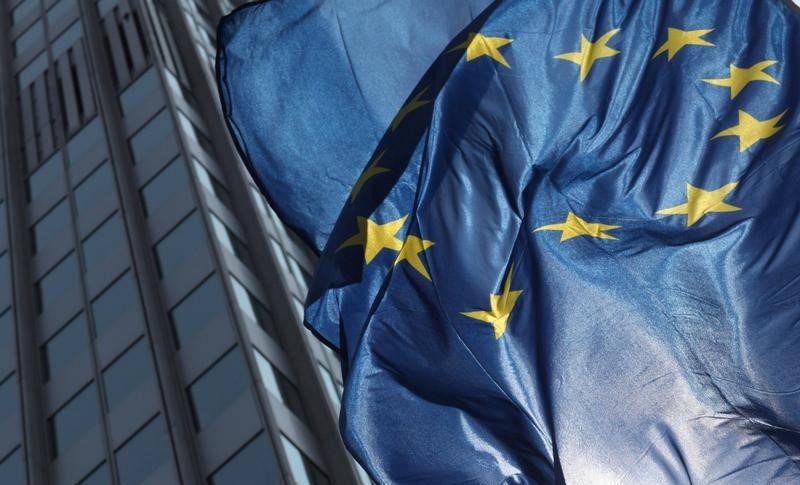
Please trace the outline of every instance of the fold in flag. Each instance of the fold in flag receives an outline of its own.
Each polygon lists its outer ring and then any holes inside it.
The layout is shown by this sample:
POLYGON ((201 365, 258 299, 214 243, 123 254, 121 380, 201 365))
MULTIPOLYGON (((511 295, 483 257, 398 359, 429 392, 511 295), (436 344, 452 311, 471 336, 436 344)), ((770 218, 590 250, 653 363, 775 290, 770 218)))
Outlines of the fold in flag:
POLYGON ((321 251, 343 206, 381 136, 394 117, 397 124, 403 116, 395 116, 409 92, 448 42, 489 4, 491 0, 276 0, 250 3, 223 19, 218 30, 218 72, 220 95, 230 130, 253 177, 279 216, 317 251, 321 251))
MULTIPOLYGON (((348 447, 378 483, 797 483, 800 479, 800 199, 800 17, 792 3, 779 0, 708 0, 700 2, 597 0, 574 1, 498 0, 450 39, 392 116, 381 117, 383 135, 361 161, 362 174, 343 179, 332 159, 304 161, 318 170, 317 188, 340 190, 340 215, 329 236, 306 304, 306 323, 341 355, 347 378, 340 425, 348 447)), ((325 77, 327 65, 301 60, 302 46, 287 50, 278 43, 254 52, 283 67, 296 60, 298 76, 325 77)), ((326 137, 303 139, 303 123, 317 123, 318 112, 278 113, 299 157, 326 137)), ((268 190, 295 188, 296 179, 282 177, 279 159, 255 168, 268 190)), ((396 74, 375 58, 361 61, 378 63, 364 76, 391 85, 396 74)), ((253 87, 229 83, 222 88, 246 101, 253 87)), ((320 93, 305 79, 310 101, 320 96, 347 96, 356 91, 320 93)), ((289 221, 300 221, 294 200, 280 208, 289 221)), ((298 24, 289 17, 270 20, 290 33, 298 24)), ((328 114, 325 124, 354 123, 353 117, 328 114)), ((262 95, 286 109, 280 88, 262 95)), ((403 26, 418 14, 411 8, 394 20, 403 26)), ((236 105, 228 104, 228 116, 236 120, 236 105)))

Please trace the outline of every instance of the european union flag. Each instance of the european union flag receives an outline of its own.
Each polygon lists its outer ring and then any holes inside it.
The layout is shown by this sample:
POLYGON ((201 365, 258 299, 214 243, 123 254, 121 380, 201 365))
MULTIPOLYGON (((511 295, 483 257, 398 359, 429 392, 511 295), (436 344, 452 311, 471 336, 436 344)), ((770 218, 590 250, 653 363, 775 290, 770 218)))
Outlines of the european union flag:
POLYGON ((249 3, 222 20, 218 34, 218 71, 220 95, 232 134, 252 175, 282 219, 317 250, 321 251, 352 188, 385 129, 411 89, 447 43, 489 4, 491 0, 440 0, 421 2, 417 0, 275 0, 249 3))
MULTIPOLYGON (((342 355, 347 377, 341 421, 343 435, 351 451, 379 483, 798 483, 800 474, 800 196, 800 13, 784 0, 635 1, 631 0, 498 0, 451 40, 410 93, 368 158, 327 241, 307 304, 306 322, 342 355)), ((324 74, 311 62, 301 72, 308 77, 324 74)), ((388 76, 378 67, 371 74, 376 82, 388 76)))

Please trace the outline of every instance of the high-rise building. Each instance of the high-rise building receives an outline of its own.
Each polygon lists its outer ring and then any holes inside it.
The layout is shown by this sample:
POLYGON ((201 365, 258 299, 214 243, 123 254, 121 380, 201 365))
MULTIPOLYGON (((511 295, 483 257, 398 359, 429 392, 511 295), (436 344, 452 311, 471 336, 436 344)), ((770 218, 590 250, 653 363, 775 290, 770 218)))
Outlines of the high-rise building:
POLYGON ((221 116, 214 77, 215 27, 221 15, 234 7, 229 0, 0 0, 0 87, 2 178, 0 201, 0 485, 150 484, 348 484, 369 482, 341 444, 337 423, 341 385, 338 359, 301 326, 302 303, 314 258, 281 226, 238 159, 221 116))

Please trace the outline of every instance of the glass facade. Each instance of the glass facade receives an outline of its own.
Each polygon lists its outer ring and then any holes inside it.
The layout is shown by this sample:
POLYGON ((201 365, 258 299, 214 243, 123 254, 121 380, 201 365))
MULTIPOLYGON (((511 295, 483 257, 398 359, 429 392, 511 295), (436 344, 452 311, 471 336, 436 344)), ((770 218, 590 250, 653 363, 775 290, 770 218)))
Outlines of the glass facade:
POLYGON ((285 229, 256 188, 227 135, 213 83, 216 23, 240 2, 225 0, 6 0, 0 60, 6 68, 0 78, 3 140, 1 164, 6 183, 0 185, 0 484, 133 485, 139 484, 238 485, 271 483, 354 484, 370 482, 335 437, 342 384, 338 358, 302 326, 301 308, 316 258, 285 229))

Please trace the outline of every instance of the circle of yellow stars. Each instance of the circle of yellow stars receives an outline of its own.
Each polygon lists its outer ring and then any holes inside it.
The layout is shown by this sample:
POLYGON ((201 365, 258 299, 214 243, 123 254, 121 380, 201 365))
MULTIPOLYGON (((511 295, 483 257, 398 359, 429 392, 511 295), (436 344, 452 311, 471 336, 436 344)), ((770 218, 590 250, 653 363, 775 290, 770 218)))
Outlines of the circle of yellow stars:
MULTIPOLYGON (((404 227, 408 215, 381 224, 365 217, 357 217, 358 232, 340 245, 337 251, 358 245, 363 248, 365 264, 369 265, 382 251, 396 252, 393 267, 405 262, 430 282, 431 277, 423 259, 425 253, 436 243, 410 234, 401 239, 396 236, 404 227)), ((710 214, 737 212, 743 209, 726 202, 726 198, 739 186, 739 181, 733 181, 719 187, 706 189, 686 183, 686 202, 659 210, 655 214, 669 216, 686 216, 686 228, 692 227, 710 214)), ((489 293, 489 310, 462 311, 462 315, 489 325, 493 328, 495 339, 499 340, 505 333, 509 319, 523 291, 519 289, 512 290, 513 263, 507 271, 499 294, 489 293)), ((740 152, 745 152, 758 143, 777 134, 785 126, 779 125, 788 110, 762 121, 744 110, 738 109, 738 124, 719 131, 709 140, 715 140, 726 137, 738 137, 740 152)), ((593 42, 581 33, 579 51, 558 54, 553 57, 579 66, 579 82, 584 84, 598 61, 621 55, 620 51, 609 45, 621 29, 615 28, 606 32, 593 42)), ((729 89, 731 102, 749 86, 758 82, 780 85, 779 81, 766 70, 776 65, 779 61, 767 59, 745 68, 730 63, 727 77, 701 79, 707 84, 729 89)), ((583 237, 615 241, 619 239, 610 232, 622 228, 617 225, 587 220, 569 210, 563 222, 547 224, 535 228, 533 232, 560 231, 560 243, 583 237)), ((508 69, 512 67, 501 50, 513 42, 511 38, 484 35, 478 32, 470 32, 464 42, 451 49, 446 53, 464 51, 467 63, 487 58, 508 69)), ((716 45, 705 37, 714 32, 713 28, 685 30, 669 26, 666 39, 655 51, 651 59, 655 61, 665 53, 668 64, 687 47, 712 47, 716 45)), ((393 133, 412 113, 433 101, 425 97, 429 87, 424 87, 403 105, 389 126, 393 133)), ((368 166, 356 182, 350 195, 350 202, 355 201, 364 185, 375 176, 392 171, 379 165, 386 152, 381 152, 368 166)))

